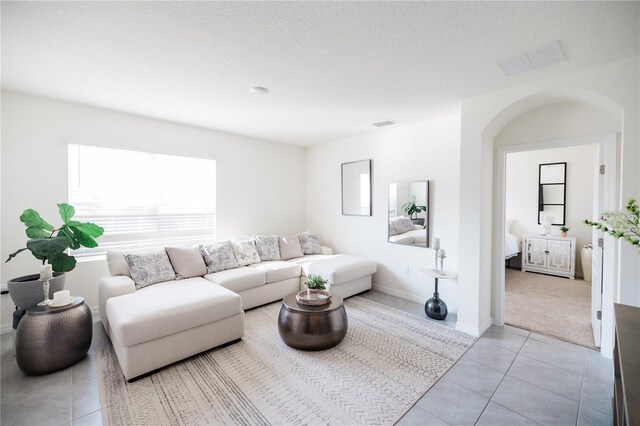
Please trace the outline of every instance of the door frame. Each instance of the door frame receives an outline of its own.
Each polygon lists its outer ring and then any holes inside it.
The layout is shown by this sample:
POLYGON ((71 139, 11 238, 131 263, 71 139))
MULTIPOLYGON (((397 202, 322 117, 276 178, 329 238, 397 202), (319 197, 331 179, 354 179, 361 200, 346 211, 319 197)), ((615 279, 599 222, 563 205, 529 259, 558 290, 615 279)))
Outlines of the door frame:
MULTIPOLYGON (((494 185, 494 199, 495 215, 493 219, 493 274, 494 279, 493 290, 493 323, 498 326, 504 326, 505 294, 504 235, 506 216, 506 158, 509 153, 540 150, 593 144, 598 145, 606 170, 604 177, 604 192, 610 195, 603 198, 603 210, 615 210, 617 206, 617 196, 619 189, 617 166, 618 155, 618 138, 615 133, 523 144, 496 147, 496 171, 494 185)), ((603 264, 601 350, 602 356, 611 358, 613 349, 613 312, 614 290, 617 277, 616 265, 617 261, 617 244, 604 244, 612 249, 604 251, 603 264)))

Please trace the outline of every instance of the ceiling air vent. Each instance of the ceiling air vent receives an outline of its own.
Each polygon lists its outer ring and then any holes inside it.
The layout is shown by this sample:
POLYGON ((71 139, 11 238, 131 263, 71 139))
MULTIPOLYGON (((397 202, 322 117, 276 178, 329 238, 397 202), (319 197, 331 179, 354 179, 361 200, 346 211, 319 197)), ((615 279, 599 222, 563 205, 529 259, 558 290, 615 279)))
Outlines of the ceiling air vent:
POLYGON ((372 123, 373 126, 378 127, 382 127, 392 125, 397 123, 393 120, 385 120, 387 121, 375 122, 377 123, 372 123))
POLYGON ((503 71, 506 76, 511 76, 521 74, 566 60, 566 59, 557 40, 545 46, 498 62, 495 64, 503 71))

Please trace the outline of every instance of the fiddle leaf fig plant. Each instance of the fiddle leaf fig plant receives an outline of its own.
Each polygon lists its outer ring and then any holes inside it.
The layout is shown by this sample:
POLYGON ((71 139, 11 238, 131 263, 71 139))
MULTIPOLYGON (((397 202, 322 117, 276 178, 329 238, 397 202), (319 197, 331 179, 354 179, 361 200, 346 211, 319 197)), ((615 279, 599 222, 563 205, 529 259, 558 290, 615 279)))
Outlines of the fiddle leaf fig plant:
POLYGON ((39 213, 32 209, 25 210, 20 217, 20 221, 26 226, 25 233, 29 239, 24 247, 9 255, 5 263, 11 260, 24 250, 29 250, 36 259, 41 260, 43 264, 50 263, 54 272, 67 272, 73 270, 76 265, 75 257, 66 253, 67 248, 76 249, 82 247, 93 248, 98 246, 96 239, 104 234, 103 228, 93 223, 76 221, 72 220, 75 214, 74 206, 64 203, 58 204, 59 213, 63 223, 60 227, 56 228, 41 217, 39 213))
POLYGON ((304 283, 306 287, 310 290, 324 290, 326 289, 326 285, 328 281, 322 277, 323 276, 313 274, 309 274, 308 278, 304 283))
POLYGON ((410 200, 402 206, 402 208, 407 214, 410 218, 414 219, 417 214, 418 213, 422 213, 420 212, 426 211, 426 206, 418 206, 416 203, 416 197, 417 196, 413 195, 410 200))

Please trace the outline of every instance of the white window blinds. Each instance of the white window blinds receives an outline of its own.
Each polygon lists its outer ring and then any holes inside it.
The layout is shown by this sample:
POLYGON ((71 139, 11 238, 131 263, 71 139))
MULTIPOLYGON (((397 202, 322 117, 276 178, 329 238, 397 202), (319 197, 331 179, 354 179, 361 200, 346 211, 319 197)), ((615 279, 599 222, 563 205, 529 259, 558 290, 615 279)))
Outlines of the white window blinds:
POLYGON ((68 176, 69 203, 76 208, 76 220, 93 222, 105 228, 104 235, 98 239, 99 247, 92 249, 81 248, 72 252, 78 258, 103 255, 110 250, 142 250, 173 246, 187 246, 215 240, 215 211, 216 165, 215 160, 70 144, 68 148, 68 176))

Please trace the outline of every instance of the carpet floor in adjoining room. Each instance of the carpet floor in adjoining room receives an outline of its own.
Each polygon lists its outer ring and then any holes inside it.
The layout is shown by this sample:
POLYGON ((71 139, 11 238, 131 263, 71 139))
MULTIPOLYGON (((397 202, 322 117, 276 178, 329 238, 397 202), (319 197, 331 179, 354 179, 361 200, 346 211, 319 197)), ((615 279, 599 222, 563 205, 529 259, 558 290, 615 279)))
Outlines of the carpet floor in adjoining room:
POLYGON ((505 270, 505 323, 517 327, 591 348, 595 347, 591 321, 591 283, 580 279, 571 280, 564 278, 510 269, 505 270))
POLYGON ((349 323, 347 336, 337 347, 323 351, 307 352, 288 347, 280 338, 277 328, 277 318, 281 303, 275 303, 245 312, 245 335, 240 342, 204 353, 172 365, 137 381, 126 383, 111 345, 98 352, 97 364, 104 425, 169 424, 335 424, 394 424, 476 341, 473 337, 417 316, 356 296, 344 301, 349 323))

